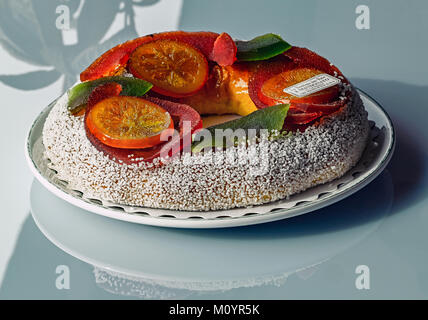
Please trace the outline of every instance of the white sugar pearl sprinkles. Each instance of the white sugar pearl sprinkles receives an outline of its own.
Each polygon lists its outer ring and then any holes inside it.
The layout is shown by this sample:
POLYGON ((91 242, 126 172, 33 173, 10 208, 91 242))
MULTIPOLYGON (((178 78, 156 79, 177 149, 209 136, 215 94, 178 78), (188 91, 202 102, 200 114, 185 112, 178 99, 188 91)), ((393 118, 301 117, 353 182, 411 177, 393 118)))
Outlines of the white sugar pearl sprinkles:
POLYGON ((176 157, 167 164, 158 166, 158 160, 151 164, 142 162, 129 165, 116 163, 95 148, 87 139, 82 117, 72 116, 67 109, 67 94, 61 97, 51 111, 44 125, 43 138, 47 158, 51 161, 52 168, 58 172, 58 178, 68 182, 70 188, 80 191, 89 197, 126 205, 192 211, 205 211, 257 205, 285 198, 314 186, 331 181, 343 175, 358 162, 366 145, 369 129, 367 113, 357 92, 353 89, 352 97, 340 111, 324 118, 320 125, 310 127, 303 133, 299 132, 271 141, 264 139, 247 147, 241 145, 223 150, 193 155, 186 154, 180 157, 176 157))

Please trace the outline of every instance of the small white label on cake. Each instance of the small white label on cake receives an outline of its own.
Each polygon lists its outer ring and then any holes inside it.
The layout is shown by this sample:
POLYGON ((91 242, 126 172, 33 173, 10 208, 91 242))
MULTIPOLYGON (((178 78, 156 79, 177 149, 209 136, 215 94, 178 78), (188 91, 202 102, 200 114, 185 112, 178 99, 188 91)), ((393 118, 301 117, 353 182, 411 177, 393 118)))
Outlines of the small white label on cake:
POLYGON ((304 81, 283 89, 284 92, 300 98, 301 98, 325 89, 331 87, 340 83, 340 80, 330 75, 326 74, 320 74, 304 81))

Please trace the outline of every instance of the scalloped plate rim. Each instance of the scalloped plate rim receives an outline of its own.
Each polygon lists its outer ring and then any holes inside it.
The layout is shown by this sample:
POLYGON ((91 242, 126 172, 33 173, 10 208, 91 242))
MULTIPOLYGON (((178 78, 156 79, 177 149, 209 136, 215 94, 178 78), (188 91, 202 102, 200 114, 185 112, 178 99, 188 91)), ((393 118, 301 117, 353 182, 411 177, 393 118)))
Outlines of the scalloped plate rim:
MULTIPOLYGON (((41 111, 32 124, 26 136, 25 147, 25 156, 31 171, 37 180, 47 189, 58 197, 84 210, 118 220, 147 225, 177 228, 213 228, 234 227, 265 223, 297 216, 317 210, 339 201, 351 195, 367 185, 377 177, 383 170, 389 162, 395 149, 395 132, 393 124, 390 118, 381 105, 367 94, 361 90, 357 89, 360 95, 371 103, 384 118, 388 126, 389 143, 385 152, 381 155, 381 159, 376 167, 350 182, 351 186, 333 191, 329 195, 318 201, 296 207, 288 208, 282 208, 278 203, 278 210, 264 213, 258 213, 236 217, 214 218, 207 219, 201 218, 197 219, 187 218, 182 219, 177 218, 147 216, 145 215, 128 213, 99 205, 90 203, 76 197, 71 194, 64 191, 49 181, 39 170, 33 159, 33 130, 39 120, 53 105, 56 99, 41 111)), ((175 210, 164 209, 166 214, 170 214, 175 210)), ((266 205, 272 205, 272 203, 259 205, 253 207, 262 207, 266 205)), ((195 212, 195 214, 203 214, 203 212, 195 212)), ((229 210, 223 210, 226 215, 229 210)))

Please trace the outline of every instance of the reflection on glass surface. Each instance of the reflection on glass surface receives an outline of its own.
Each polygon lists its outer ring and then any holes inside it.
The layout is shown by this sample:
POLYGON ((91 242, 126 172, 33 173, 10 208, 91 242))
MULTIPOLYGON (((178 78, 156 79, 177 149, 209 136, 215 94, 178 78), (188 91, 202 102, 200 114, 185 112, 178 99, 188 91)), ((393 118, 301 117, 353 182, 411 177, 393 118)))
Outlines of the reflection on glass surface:
MULTIPOLYGON (((299 216, 299 226, 288 220, 253 227, 224 230, 177 230, 188 234, 189 238, 181 237, 177 239, 182 247, 197 246, 200 253, 198 259, 210 259, 210 255, 216 255, 211 261, 220 260, 225 270, 241 269, 245 277, 237 276, 230 278, 226 271, 223 275, 203 278, 196 276, 164 278, 161 269, 158 275, 146 276, 137 275, 146 271, 144 261, 138 270, 122 272, 123 264, 111 265, 107 268, 94 265, 94 275, 96 284, 108 292, 119 295, 150 299, 171 299, 202 298, 217 293, 220 297, 227 292, 234 293, 238 289, 254 290, 272 287, 287 289, 287 279, 292 276, 299 281, 308 281, 325 264, 341 253, 349 251, 379 228, 383 220, 389 212, 392 200, 390 189, 391 185, 386 173, 369 186, 365 192, 378 192, 380 202, 375 206, 373 202, 364 203, 354 211, 345 208, 354 207, 352 199, 344 200, 342 205, 334 205, 318 211, 306 218, 299 216), (245 260, 244 247, 239 246, 238 242, 251 236, 255 230, 264 234, 263 238, 266 242, 263 247, 258 246, 257 251, 252 257, 250 262, 256 265, 258 270, 252 269, 245 260), (242 259, 228 260, 222 259, 222 253, 212 249, 212 244, 217 242, 222 237, 229 238, 228 249, 233 248, 237 256, 243 257, 242 259), (336 231, 330 230, 333 219, 338 223, 336 231), (194 236, 200 237, 201 245, 194 244, 194 236), (275 265, 276 272, 272 273, 268 266, 275 265), (273 255, 262 254, 267 250, 273 250, 273 255), (248 269, 253 270, 254 276, 248 276, 248 269), (295 231, 297 238, 289 238, 295 231), (344 226, 338 221, 343 218, 344 226), (348 220, 353 214, 355 219, 348 220), (208 242, 201 238, 209 238, 208 242), (316 220, 309 223, 308 219, 316 220), (205 249, 208 253, 204 254, 205 249)), ((168 237, 161 229, 143 238, 145 242, 150 241, 156 248, 164 263, 171 269, 176 268, 176 261, 181 258, 174 255, 167 249, 158 245, 160 237, 168 237)), ((187 262, 186 267, 196 269, 197 263, 187 262)), ((252 240, 248 238, 248 245, 251 249, 252 240)), ((151 255, 143 250, 142 255, 151 255)), ((220 245, 220 251, 225 247, 220 245)))
MULTIPOLYGON (((94 267, 94 275, 96 284, 101 288, 111 293, 118 295, 129 296, 147 299, 172 299, 197 298, 207 294, 223 292, 239 288, 249 288, 263 286, 283 286, 289 274, 280 274, 272 276, 258 277, 244 280, 226 281, 201 281, 199 282, 163 280, 155 280, 148 278, 136 277, 96 267, 94 267)), ((310 267, 302 270, 311 269, 310 267)))
MULTIPOLYGON (((108 297, 156 299, 215 298, 238 298, 260 294, 267 298, 281 298, 284 294, 296 293, 306 286, 316 288, 316 281, 312 282, 318 273, 331 270, 340 256, 352 251, 379 229, 389 212, 392 199, 390 176, 385 172, 365 189, 338 203, 310 214, 277 222, 248 227, 202 230, 157 228, 116 221, 83 211, 57 198, 35 181, 31 193, 33 216, 42 232, 57 246, 69 254, 65 254, 43 237, 31 219, 26 222, 0 292, 0 297, 12 298, 21 295, 45 297, 104 298, 108 297), (58 264, 70 266, 71 280, 71 290, 56 290, 53 284, 56 276, 53 271, 58 264), (378 192, 379 198, 359 204, 361 198, 368 199, 369 193, 378 192), (24 280, 18 273, 27 270, 24 280)), ((339 274, 330 275, 324 281, 334 281, 339 274)))

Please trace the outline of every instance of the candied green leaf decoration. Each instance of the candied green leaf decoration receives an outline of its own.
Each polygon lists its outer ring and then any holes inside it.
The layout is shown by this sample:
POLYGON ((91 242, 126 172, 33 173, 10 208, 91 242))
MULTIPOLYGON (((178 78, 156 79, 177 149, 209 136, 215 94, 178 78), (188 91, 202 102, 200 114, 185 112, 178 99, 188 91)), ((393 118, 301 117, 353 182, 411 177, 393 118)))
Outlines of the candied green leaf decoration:
POLYGON ((192 145, 192 152, 196 153, 207 147, 216 147, 223 148, 224 146, 223 140, 220 142, 214 138, 217 129, 226 130, 230 129, 234 131, 242 129, 248 132, 249 129, 254 129, 258 131, 265 129, 270 132, 281 131, 289 109, 289 104, 280 104, 269 107, 260 109, 244 117, 209 127, 205 129, 209 131, 212 137, 211 141, 206 141, 206 138, 200 141, 203 131, 195 135, 194 141, 192 145))
POLYGON ((113 76, 111 77, 105 77, 91 81, 88 81, 80 83, 75 86, 68 91, 68 109, 72 114, 76 114, 83 108, 87 101, 93 89, 100 85, 111 82, 116 82, 122 86, 122 90, 121 95, 132 96, 141 96, 148 92, 153 86, 151 83, 144 80, 130 77, 118 76, 113 76))
POLYGON ((284 52, 292 47, 291 45, 282 39, 279 35, 270 33, 260 36, 248 41, 236 41, 237 51, 237 61, 252 61, 265 60, 271 58, 284 52))

